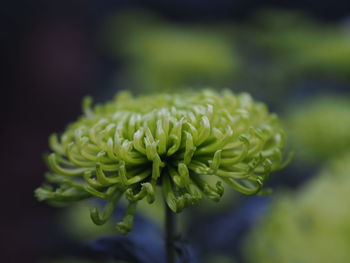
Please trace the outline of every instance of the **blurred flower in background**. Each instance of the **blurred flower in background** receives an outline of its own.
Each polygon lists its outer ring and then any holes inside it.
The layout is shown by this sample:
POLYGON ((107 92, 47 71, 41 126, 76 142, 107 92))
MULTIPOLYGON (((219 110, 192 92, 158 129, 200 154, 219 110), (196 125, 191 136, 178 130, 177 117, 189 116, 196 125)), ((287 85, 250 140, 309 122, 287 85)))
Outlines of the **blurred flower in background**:
POLYGON ((271 204, 262 221, 258 222, 250 234, 246 241, 245 251, 248 262, 319 262, 324 263, 332 261, 337 262, 347 262, 350 256, 349 246, 350 242, 350 211, 348 207, 349 191, 350 186, 349 167, 350 161, 348 153, 345 157, 336 159, 332 162, 316 177, 298 191, 294 193, 280 193, 271 204))
POLYGON ((329 95, 323 95, 308 99, 298 104, 298 107, 290 107, 289 115, 286 119, 287 127, 295 145, 299 149, 298 154, 301 160, 299 161, 310 162, 320 164, 329 159, 336 158, 341 155, 350 150, 350 97, 329 95))

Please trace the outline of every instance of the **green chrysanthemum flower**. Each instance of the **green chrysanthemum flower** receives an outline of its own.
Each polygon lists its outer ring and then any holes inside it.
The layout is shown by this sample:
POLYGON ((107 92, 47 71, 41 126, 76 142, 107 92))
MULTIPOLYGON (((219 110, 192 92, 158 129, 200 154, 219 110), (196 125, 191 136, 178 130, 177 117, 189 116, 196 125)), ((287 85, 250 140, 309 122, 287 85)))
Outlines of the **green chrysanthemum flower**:
POLYGON ((270 115, 265 105, 254 101, 248 94, 235 95, 229 92, 217 93, 210 91, 204 91, 199 93, 169 94, 146 96, 135 98, 126 93, 119 93, 113 101, 90 109, 91 99, 86 99, 83 104, 85 113, 78 121, 70 125, 60 137, 53 135, 50 139, 52 152, 46 159, 51 172, 46 175, 47 181, 58 188, 46 185, 36 190, 36 195, 39 200, 46 200, 54 204, 64 204, 92 197, 104 199, 108 201, 102 213, 95 209, 91 209, 91 218, 97 224, 104 224, 111 215, 119 199, 124 195, 129 202, 124 220, 116 225, 119 232, 126 233, 131 230, 137 202, 145 198, 151 204, 155 199, 155 192, 158 186, 162 188, 166 202, 172 211, 179 212, 185 207, 197 203, 204 195, 215 201, 220 200, 224 190, 223 181, 242 193, 250 195, 258 194, 270 172, 282 167, 282 152, 284 141, 283 133, 275 115, 270 115), (217 183, 213 186, 208 184, 206 177, 217 177, 217 183))

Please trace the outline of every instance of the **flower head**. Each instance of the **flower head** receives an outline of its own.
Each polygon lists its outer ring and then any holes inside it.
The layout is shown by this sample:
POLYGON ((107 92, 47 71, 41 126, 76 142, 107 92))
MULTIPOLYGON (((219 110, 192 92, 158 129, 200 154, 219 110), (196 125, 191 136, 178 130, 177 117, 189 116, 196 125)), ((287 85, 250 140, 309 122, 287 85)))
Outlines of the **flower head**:
POLYGON ((46 200, 54 204, 65 204, 94 196, 108 201, 101 213, 95 208, 91 210, 91 218, 97 224, 103 224, 108 220, 120 198, 124 195, 129 202, 124 220, 116 225, 119 232, 126 233, 131 230, 137 203, 144 198, 150 203, 154 202, 157 188, 162 188, 165 201, 172 211, 179 212, 185 207, 196 204, 204 195, 215 201, 220 200, 224 190, 223 182, 231 186, 241 193, 251 195, 259 193, 270 172, 282 167, 282 153, 284 137, 276 116, 269 113, 265 105, 254 101, 248 94, 233 95, 230 91, 218 93, 209 90, 195 93, 169 94, 143 96, 135 98, 127 93, 119 93, 114 101, 91 108, 91 99, 85 99, 83 104, 84 115, 75 122, 69 125, 61 136, 53 135, 49 139, 52 152, 46 160, 51 171, 46 175, 46 181, 57 188, 46 185, 35 190, 38 200, 46 200), (210 185, 205 178, 214 177, 218 179, 216 185, 210 185))

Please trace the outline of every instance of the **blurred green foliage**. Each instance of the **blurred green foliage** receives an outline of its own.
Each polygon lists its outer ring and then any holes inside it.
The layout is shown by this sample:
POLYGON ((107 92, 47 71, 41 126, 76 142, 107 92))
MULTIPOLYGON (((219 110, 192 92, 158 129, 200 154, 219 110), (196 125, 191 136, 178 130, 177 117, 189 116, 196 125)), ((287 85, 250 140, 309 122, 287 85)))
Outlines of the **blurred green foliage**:
POLYGON ((276 103, 284 97, 291 83, 306 77, 317 77, 321 79, 334 77, 349 80, 350 72, 350 36, 349 29, 343 24, 322 24, 305 15, 296 12, 277 10, 266 10, 258 14, 250 22, 242 24, 224 21, 210 24, 180 23, 170 22, 145 11, 131 11, 112 16, 103 23, 101 33, 106 52, 122 59, 122 71, 118 76, 120 85, 141 92, 168 91, 181 88, 194 88, 205 85, 215 87, 229 87, 236 91, 247 91, 262 97, 268 102, 276 103))
POLYGON ((309 17, 299 13, 276 10, 274 11, 265 11, 258 16, 258 24, 251 28, 256 34, 257 40, 264 49, 286 70, 286 74, 294 76, 296 75, 309 75, 307 74, 322 76, 321 73, 330 76, 344 77, 349 79, 350 69, 350 35, 349 28, 341 24, 328 24, 317 22, 309 17))
POLYGON ((117 17, 113 17, 106 23, 104 34, 111 52, 121 57, 126 62, 124 74, 136 90, 145 92, 166 91, 193 86, 199 86, 215 84, 228 85, 238 66, 234 47, 225 34, 216 28, 187 24, 181 25, 167 22, 150 14, 134 11, 117 17))
POLYGON ((337 96, 327 96, 323 95, 305 101, 299 105, 295 105, 291 109, 287 118, 285 118, 286 122, 286 128, 292 139, 294 148, 297 152, 300 159, 309 162, 322 162, 330 158, 334 158, 343 153, 349 151, 350 147, 350 98, 337 96))
POLYGON ((347 201, 350 197, 350 179, 349 175, 350 163, 350 154, 347 155, 330 163, 321 173, 317 178, 315 178, 296 193, 282 193, 278 196, 275 196, 275 200, 260 224, 256 225, 246 241, 245 251, 248 262, 271 263, 277 262, 292 263, 309 263, 348 262, 350 255, 350 209, 347 201))

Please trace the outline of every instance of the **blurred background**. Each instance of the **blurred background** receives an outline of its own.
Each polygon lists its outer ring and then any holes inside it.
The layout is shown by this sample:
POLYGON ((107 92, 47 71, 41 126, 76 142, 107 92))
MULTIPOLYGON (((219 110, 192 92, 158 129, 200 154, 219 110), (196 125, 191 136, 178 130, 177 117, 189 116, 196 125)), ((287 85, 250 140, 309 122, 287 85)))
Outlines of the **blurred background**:
POLYGON ((220 205, 205 202, 180 217, 182 235, 179 250, 184 262, 222 263, 237 262, 249 263, 266 262, 298 263, 349 262, 350 258, 350 131, 350 5, 349 1, 310 0, 304 1, 208 0, 168 1, 155 0, 135 1, 110 0, 4 1, 1 5, 3 81, 1 111, 2 159, 1 197, 2 202, 0 242, 1 262, 98 262, 162 262, 162 215, 158 206, 141 208, 143 212, 136 221, 136 231, 128 237, 113 236, 113 226, 95 227, 88 219, 88 202, 73 207, 58 209, 36 201, 32 191, 41 184, 46 169, 41 157, 48 149, 47 137, 54 132, 60 132, 80 115, 83 95, 92 95, 97 102, 108 101, 118 90, 128 90, 135 94, 166 92, 189 88, 194 90, 206 87, 251 93, 254 98, 263 101, 283 120, 288 136, 288 148, 297 153, 290 166, 284 171, 273 174, 269 184, 275 191, 268 197, 246 197, 227 191, 220 205))

